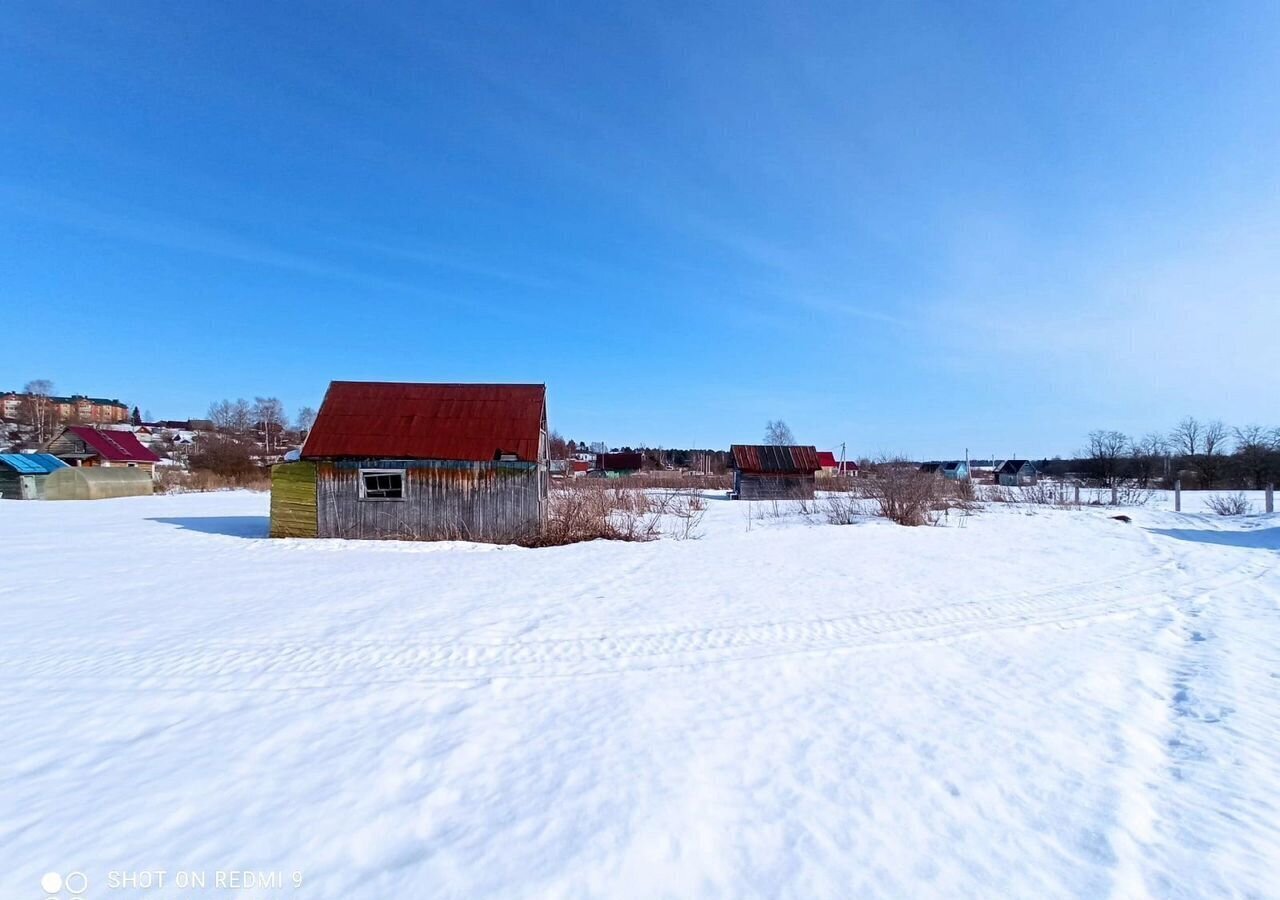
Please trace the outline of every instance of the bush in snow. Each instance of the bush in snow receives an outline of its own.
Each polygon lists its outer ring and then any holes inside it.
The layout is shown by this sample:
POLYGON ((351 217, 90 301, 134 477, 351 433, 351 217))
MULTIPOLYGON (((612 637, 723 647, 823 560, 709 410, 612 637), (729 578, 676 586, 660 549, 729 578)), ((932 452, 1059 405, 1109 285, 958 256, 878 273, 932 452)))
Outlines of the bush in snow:
POLYGON ((1252 509, 1252 505, 1242 492, 1231 495, 1213 495, 1205 501, 1210 510, 1221 516, 1240 516, 1249 514, 1252 509))
POLYGON ((877 470, 866 482, 866 494, 873 503, 877 514, 904 526, 917 526, 936 523, 938 510, 947 508, 942 479, 932 474, 919 472, 914 466, 891 461, 877 466, 877 470))

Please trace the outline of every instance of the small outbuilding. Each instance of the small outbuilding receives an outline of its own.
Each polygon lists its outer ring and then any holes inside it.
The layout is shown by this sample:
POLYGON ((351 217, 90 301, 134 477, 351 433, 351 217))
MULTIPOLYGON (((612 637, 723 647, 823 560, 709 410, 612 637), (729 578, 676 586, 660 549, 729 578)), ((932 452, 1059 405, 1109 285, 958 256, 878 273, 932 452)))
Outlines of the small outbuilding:
POLYGON ((271 536, 512 542, 542 528, 546 516, 549 475, 545 386, 526 384, 417 384, 374 382, 332 382, 296 462, 278 464, 272 469, 271 536))
POLYGON ((45 499, 45 483, 49 475, 61 468, 67 468, 66 464, 52 455, 40 453, 33 454, 13 453, 0 454, 0 499, 11 499, 28 500, 45 499))
POLYGON ((604 453, 598 454, 596 458, 596 467, 598 472, 609 478, 619 478, 631 476, 639 472, 643 466, 643 457, 640 452, 632 451, 604 453))
POLYGON ((948 461, 941 463, 938 470, 943 477, 952 480, 966 481, 969 480, 969 467, 967 462, 962 460, 948 461))
POLYGON ((812 446, 760 445, 731 445, 730 464, 734 479, 733 498, 743 500, 810 499, 814 496, 815 474, 821 467, 816 449, 812 446))
POLYGON ((1032 463, 1028 460, 1007 460, 995 470, 994 479, 995 483, 1004 486, 1027 486, 1036 484, 1038 477, 1038 472, 1032 463))
POLYGON ((73 467, 117 467, 143 469, 150 475, 161 457, 142 444, 131 431, 98 429, 88 426, 67 426, 45 446, 46 451, 73 467))

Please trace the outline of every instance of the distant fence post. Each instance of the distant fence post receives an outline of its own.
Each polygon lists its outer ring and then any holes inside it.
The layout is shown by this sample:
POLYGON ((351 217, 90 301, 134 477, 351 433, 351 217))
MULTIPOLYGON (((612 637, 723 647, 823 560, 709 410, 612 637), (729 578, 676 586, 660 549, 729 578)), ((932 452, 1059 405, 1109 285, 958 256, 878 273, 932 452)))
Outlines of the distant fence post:
POLYGON ((1274 513, 1274 492, 1275 484, 1267 484, 1265 496, 1265 509, 1267 513, 1274 513))
POLYGON ((1118 505, 1119 499, 1118 491, 1118 487, 1113 485, 1111 491, 1111 505, 1114 506, 1118 505))
POLYGON ((1081 488, 1079 484, 1074 485, 1074 502, 1076 506, 1079 506, 1081 501, 1081 488))
POLYGON ((1181 512, 1181 481, 1179 479, 1174 481, 1174 488, 1175 512, 1181 512))

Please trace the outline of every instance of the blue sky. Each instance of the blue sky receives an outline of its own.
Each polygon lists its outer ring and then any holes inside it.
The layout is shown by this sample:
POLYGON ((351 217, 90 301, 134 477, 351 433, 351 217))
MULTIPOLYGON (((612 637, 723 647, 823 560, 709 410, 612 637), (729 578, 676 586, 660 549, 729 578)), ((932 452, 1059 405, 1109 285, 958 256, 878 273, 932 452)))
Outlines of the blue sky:
POLYGON ((3 294, 0 388, 47 376, 61 390, 119 397, 167 418, 202 414, 214 398, 276 394, 292 409, 318 404, 329 379, 547 382, 552 424, 573 439, 670 446, 719 446, 760 439, 766 419, 783 417, 804 442, 919 456, 1070 454, 1090 429, 1164 430, 1185 414, 1280 426, 1280 4, 469 4, 47 3, 8 4, 0 15, 0 283, 3 294))

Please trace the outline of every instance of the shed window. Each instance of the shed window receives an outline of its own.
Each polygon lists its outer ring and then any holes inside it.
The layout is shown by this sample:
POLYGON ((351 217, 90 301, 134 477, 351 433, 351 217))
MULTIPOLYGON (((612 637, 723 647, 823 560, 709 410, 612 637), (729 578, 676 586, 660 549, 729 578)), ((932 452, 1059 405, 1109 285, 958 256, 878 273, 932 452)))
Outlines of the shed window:
POLYGON ((361 499, 368 500, 404 500, 404 474, 402 470, 361 470, 361 499))

